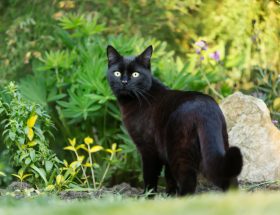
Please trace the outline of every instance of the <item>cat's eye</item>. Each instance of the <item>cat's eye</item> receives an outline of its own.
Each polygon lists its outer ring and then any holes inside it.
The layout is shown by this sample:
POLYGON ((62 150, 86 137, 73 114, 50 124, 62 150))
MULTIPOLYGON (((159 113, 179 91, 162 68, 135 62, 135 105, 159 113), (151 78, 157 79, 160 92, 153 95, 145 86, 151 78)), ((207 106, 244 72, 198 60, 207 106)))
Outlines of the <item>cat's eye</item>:
POLYGON ((137 72, 133 72, 132 75, 132 77, 137 78, 135 77, 139 77, 140 74, 137 72))
POLYGON ((120 77, 121 75, 121 73, 119 71, 115 71, 114 74, 116 77, 120 77))

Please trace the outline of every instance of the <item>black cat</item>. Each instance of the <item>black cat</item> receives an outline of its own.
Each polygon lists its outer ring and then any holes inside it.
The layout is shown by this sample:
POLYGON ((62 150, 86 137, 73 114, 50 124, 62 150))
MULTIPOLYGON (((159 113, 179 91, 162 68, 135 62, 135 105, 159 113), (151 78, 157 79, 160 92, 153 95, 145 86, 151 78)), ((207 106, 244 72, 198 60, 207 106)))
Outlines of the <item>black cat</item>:
POLYGON ((225 190, 232 184, 237 182, 236 178, 242 170, 242 156, 238 147, 229 147, 227 130, 225 120, 222 112, 217 104, 212 97, 198 92, 188 92, 169 89, 152 76, 150 61, 153 49, 150 45, 143 53, 135 57, 123 57, 111 46, 107 46, 108 65, 108 70, 107 77, 112 90, 117 98, 121 111, 124 124, 141 154, 144 178, 145 190, 150 189, 157 190, 157 185, 158 177, 164 165, 165 167, 166 189, 167 193, 183 195, 195 192, 197 180, 197 174, 201 167, 205 176, 215 184, 225 190))

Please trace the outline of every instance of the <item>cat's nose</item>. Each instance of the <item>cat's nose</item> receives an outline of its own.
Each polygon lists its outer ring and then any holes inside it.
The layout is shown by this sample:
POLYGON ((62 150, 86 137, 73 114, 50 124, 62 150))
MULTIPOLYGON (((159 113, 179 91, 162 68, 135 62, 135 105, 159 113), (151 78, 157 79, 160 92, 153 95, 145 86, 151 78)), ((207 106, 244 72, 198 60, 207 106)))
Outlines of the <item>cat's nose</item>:
POLYGON ((123 85, 127 85, 128 81, 127 80, 123 80, 121 81, 123 85))

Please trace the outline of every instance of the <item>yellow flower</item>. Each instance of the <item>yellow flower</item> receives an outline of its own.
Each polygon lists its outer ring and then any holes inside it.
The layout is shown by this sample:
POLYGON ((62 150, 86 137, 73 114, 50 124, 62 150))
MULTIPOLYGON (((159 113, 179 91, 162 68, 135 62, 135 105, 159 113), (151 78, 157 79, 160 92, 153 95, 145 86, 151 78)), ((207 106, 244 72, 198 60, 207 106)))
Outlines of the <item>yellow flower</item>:
POLYGON ((29 141, 32 141, 34 136, 34 132, 32 128, 28 127, 27 138, 28 136, 29 141))
POLYGON ((88 145, 93 143, 93 139, 92 138, 88 136, 89 137, 84 138, 84 143, 88 145))
POLYGON ((75 146, 76 144, 76 138, 71 139, 69 138, 68 140, 71 146, 75 146))
POLYGON ((33 128, 35 124, 38 117, 38 115, 34 114, 36 115, 33 115, 30 117, 29 118, 27 121, 27 125, 29 128, 33 128))

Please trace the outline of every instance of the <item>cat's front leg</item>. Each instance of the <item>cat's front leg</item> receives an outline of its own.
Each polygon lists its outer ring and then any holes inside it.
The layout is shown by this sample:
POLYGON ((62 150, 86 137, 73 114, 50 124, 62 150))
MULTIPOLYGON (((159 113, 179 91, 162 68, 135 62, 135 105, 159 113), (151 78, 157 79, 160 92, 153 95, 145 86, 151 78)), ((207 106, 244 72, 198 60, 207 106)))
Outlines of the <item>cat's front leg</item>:
POLYGON ((161 172, 163 166, 158 157, 157 154, 141 150, 142 164, 143 171, 144 185, 144 192, 150 191, 155 192, 157 191, 157 188, 158 178, 161 172))

